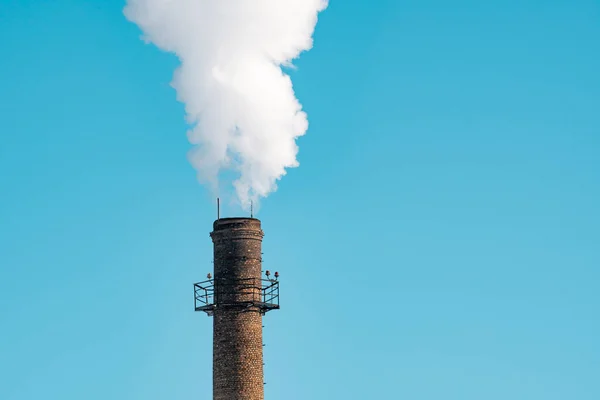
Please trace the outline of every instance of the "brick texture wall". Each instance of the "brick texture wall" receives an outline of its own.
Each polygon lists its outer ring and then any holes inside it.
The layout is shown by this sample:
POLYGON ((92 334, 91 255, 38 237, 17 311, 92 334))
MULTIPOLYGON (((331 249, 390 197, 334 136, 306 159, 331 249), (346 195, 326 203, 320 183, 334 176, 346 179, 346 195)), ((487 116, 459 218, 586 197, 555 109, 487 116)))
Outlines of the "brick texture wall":
POLYGON ((213 400, 264 400, 262 328, 262 316, 259 309, 248 305, 251 301, 260 299, 262 233, 260 220, 247 218, 226 218, 215 221, 211 235, 214 245, 214 274, 216 289, 216 308, 214 314, 213 339, 213 400))

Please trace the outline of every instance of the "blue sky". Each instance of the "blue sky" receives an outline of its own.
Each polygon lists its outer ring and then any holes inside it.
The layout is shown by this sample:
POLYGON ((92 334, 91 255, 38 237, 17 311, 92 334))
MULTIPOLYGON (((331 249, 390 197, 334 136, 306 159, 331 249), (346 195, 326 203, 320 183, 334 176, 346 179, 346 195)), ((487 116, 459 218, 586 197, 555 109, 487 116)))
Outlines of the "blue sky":
MULTIPOLYGON (((282 273, 282 310, 265 317, 266 398, 271 399, 552 400, 600 398, 600 227, 600 3, 590 0, 333 1, 317 26, 314 49, 302 56, 291 76, 311 123, 307 136, 300 139, 299 168, 290 171, 260 209, 265 235, 265 267, 282 273)), ((210 230, 215 211, 213 196, 197 182, 187 159, 184 111, 169 83, 178 60, 140 41, 138 28, 123 18, 121 1, 50 0, 0 0, 0 398, 8 400, 51 399, 209 399, 211 395, 211 319, 193 312, 192 282, 202 279, 211 268, 210 230)))

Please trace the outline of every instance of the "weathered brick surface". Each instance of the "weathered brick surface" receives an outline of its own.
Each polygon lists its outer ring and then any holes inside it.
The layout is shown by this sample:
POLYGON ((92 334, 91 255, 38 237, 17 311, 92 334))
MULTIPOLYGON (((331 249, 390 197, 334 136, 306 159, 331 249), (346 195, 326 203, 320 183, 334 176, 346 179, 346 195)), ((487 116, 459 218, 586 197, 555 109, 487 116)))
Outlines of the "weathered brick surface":
POLYGON ((258 299, 260 295, 262 230, 260 220, 245 218, 228 218, 215 221, 211 236, 214 243, 214 274, 216 289, 216 308, 214 312, 213 341, 213 400, 264 400, 262 329, 262 316, 259 309, 248 305, 250 301, 258 299))

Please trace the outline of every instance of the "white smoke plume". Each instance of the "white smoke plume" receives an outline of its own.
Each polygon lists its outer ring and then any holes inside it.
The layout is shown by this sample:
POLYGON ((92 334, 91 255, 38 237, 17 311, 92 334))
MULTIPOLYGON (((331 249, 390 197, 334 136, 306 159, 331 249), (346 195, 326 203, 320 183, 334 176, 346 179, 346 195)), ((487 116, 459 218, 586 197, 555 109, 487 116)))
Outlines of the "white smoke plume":
POLYGON ((233 184, 242 206, 246 209, 250 202, 266 196, 276 189, 276 183, 286 172, 286 168, 298 167, 296 138, 305 134, 308 127, 307 117, 295 96, 290 77, 282 71, 282 66, 292 66, 292 61, 312 46, 312 37, 319 12, 327 7, 328 0, 127 0, 124 15, 140 27, 147 42, 151 42, 164 51, 175 53, 181 62, 172 82, 180 100, 185 104, 187 119, 191 126, 187 136, 194 147, 189 154, 189 159, 196 170, 200 181, 215 186, 219 172, 225 170, 234 170, 239 176, 233 184))

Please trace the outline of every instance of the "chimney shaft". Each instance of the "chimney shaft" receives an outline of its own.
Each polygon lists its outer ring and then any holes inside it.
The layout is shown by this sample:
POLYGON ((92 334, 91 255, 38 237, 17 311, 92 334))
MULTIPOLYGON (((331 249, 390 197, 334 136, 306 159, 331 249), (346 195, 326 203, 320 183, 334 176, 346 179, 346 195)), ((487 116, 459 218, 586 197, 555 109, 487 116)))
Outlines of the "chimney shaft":
POLYGON ((215 296, 213 335, 213 400, 264 400, 262 320, 261 299, 262 293, 261 289, 262 245, 263 233, 259 219, 251 218, 226 218, 215 221, 211 235, 214 245, 214 274, 215 296))

